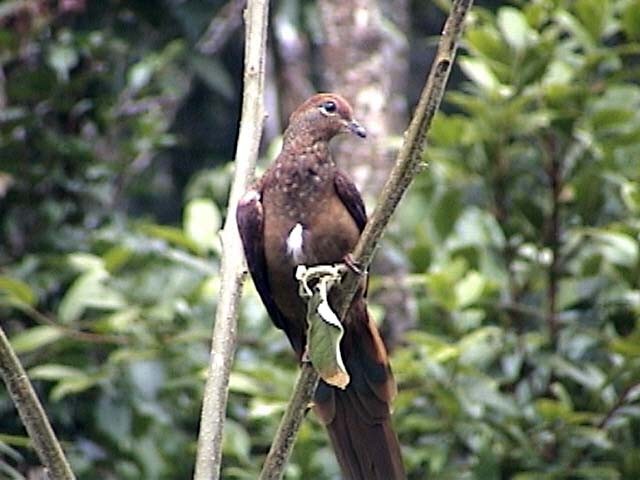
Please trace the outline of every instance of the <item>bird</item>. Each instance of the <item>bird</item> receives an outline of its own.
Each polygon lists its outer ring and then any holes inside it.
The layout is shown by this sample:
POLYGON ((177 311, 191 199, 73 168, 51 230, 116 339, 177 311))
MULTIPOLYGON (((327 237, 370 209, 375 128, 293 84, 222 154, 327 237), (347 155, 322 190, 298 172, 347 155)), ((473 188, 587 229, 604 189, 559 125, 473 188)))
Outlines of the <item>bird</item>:
MULTIPOLYGON (((338 168, 331 155, 329 143, 336 135, 349 134, 365 138, 366 130, 354 117, 352 108, 346 99, 335 93, 318 93, 303 102, 290 116, 288 127, 284 130, 282 150, 275 161, 241 198, 237 205, 236 219, 249 271, 260 297, 274 325, 284 331, 299 360, 304 360, 306 344, 306 304, 299 296, 295 270, 300 265, 310 266, 333 264, 343 262, 355 269, 351 254, 367 221, 364 203, 358 189, 346 174, 338 168)), ((406 478, 398 438, 391 424, 391 405, 397 391, 384 344, 374 322, 369 315, 366 302, 366 276, 363 272, 362 283, 343 320, 344 334, 339 348, 351 381, 344 390, 320 380, 314 396, 313 409, 326 428, 344 478, 348 480, 401 480, 406 478)))

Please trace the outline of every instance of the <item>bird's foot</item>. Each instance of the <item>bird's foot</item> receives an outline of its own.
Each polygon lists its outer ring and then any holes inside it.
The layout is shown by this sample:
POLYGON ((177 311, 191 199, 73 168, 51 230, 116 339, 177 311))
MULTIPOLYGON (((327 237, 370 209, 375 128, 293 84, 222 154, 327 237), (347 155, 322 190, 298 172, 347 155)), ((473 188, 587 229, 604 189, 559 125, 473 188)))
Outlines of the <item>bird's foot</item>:
POLYGON ((347 253, 342 259, 342 261, 346 267, 354 273, 359 276, 364 276, 365 272, 362 266, 354 257, 351 253, 347 253))
POLYGON ((301 363, 311 363, 311 359, 308 346, 306 344, 301 357, 301 363))
POLYGON ((341 279, 345 265, 339 264, 337 265, 319 265, 308 267, 304 265, 299 265, 296 270, 295 277, 299 284, 299 295, 303 298, 309 298, 313 296, 313 287, 321 283, 325 285, 327 290, 341 279))

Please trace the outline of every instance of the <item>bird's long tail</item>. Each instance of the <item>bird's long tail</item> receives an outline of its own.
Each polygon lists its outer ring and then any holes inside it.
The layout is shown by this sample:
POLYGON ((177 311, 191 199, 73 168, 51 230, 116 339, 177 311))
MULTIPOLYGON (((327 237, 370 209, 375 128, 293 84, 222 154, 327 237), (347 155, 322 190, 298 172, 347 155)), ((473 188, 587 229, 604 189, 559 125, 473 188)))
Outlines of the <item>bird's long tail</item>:
POLYGON ((403 480, 405 476, 398 439, 392 427, 390 415, 390 406, 396 391, 395 383, 389 365, 386 350, 375 325, 369 318, 365 301, 361 297, 351 308, 345 323, 345 336, 342 343, 342 352, 347 370, 351 377, 350 383, 344 391, 320 381, 315 399, 315 411, 326 426, 345 480, 403 480))

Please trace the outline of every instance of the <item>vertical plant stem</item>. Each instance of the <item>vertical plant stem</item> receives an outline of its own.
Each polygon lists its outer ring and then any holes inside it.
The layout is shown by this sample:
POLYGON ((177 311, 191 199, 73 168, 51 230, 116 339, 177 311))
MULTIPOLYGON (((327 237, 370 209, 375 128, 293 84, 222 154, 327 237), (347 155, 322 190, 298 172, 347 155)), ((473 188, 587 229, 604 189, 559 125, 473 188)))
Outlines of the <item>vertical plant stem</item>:
POLYGON ((75 477, 51 426, 44 410, 18 358, 12 348, 2 328, 0 326, 0 373, 38 455, 46 469, 51 480, 74 480, 75 477))
MULTIPOLYGON (((353 252, 354 260, 366 270, 370 264, 377 245, 389 222, 392 215, 411 182, 422 169, 426 135, 433 119, 440 105, 458 46, 466 15, 472 4, 472 0, 455 0, 444 27, 432 67, 409 127, 405 133, 404 140, 389 178, 382 190, 378 204, 366 226, 353 252)), ((282 478, 286 461, 289 457, 304 411, 309 404, 318 380, 318 375, 310 365, 304 364, 285 413, 264 464, 260 479, 276 480, 282 478)), ((339 287, 341 295, 339 304, 335 308, 343 318, 356 292, 360 277, 352 272, 348 271, 339 287)))
POLYGON ((221 289, 216 312, 210 360, 202 407, 194 480, 209 480, 219 478, 221 466, 222 438, 228 395, 229 378, 237 341, 237 313, 244 274, 244 257, 237 227, 235 214, 238 201, 247 188, 255 168, 265 115, 263 94, 264 90, 266 37, 268 14, 268 0, 249 0, 244 14, 245 22, 245 60, 243 102, 235 162, 235 174, 230 194, 227 218, 221 235, 222 239, 221 289))

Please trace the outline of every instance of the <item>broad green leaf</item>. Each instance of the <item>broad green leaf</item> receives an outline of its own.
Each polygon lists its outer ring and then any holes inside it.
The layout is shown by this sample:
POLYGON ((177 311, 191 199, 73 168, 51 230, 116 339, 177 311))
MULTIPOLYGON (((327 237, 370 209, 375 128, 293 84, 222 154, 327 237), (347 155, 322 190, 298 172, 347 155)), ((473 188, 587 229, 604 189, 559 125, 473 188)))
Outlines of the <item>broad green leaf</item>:
POLYGON ((458 308, 464 308, 471 305, 481 298, 486 283, 486 279, 481 274, 476 271, 469 271, 462 279, 455 284, 455 291, 457 299, 457 304, 458 308))
POLYGON ((509 45, 516 51, 522 51, 527 47, 534 33, 529 26, 526 18, 520 10, 512 7, 503 7, 498 10, 497 23, 501 32, 509 45))
POLYGON ((478 28, 471 28, 466 35, 470 48, 475 50, 485 58, 496 61, 505 62, 509 61, 509 51, 504 42, 497 31, 487 26, 483 26, 478 28))
POLYGON ((594 239, 598 241, 599 245, 599 250, 606 259, 613 264, 625 267, 632 267, 636 265, 638 261, 639 249, 638 241, 626 234, 618 232, 603 229, 597 230, 589 230, 594 239))
POLYGON ((94 387, 99 380, 98 378, 87 376, 89 375, 83 375, 79 376, 71 377, 60 380, 52 389, 50 396, 53 401, 59 401, 68 395, 81 393, 94 387))
POLYGON ((498 327, 489 326, 477 330, 463 337, 458 343, 458 348, 460 352, 460 362, 463 364, 480 368, 487 366, 491 363, 500 355, 503 343, 504 332, 498 327))
POLYGON ((30 377, 34 379, 54 381, 76 377, 81 377, 85 376, 85 372, 77 368, 66 365, 56 364, 42 364, 44 365, 39 365, 30 369, 29 372, 30 377))
POLYGON ((541 398, 535 401, 535 407, 538 412, 545 420, 550 421, 562 420, 572 413, 571 409, 567 405, 560 401, 547 398, 541 398))
POLYGON ((456 358, 460 355, 460 351, 457 345, 452 345, 433 335, 420 331, 409 331, 406 335, 408 340, 425 347, 428 357, 434 361, 441 363, 445 363, 451 359, 456 358))
POLYGON ((31 306, 35 305, 37 299, 35 294, 29 285, 21 280, 5 276, 0 276, 0 302, 15 303, 31 306))
POLYGON ((142 232, 150 236, 164 240, 174 245, 185 248, 197 253, 199 250, 199 246, 181 229, 168 226, 146 223, 139 227, 142 232))
POLYGON ((626 180, 621 183, 620 190, 621 196, 625 204, 630 211, 636 214, 640 213, 640 182, 635 182, 628 180, 626 180))
POLYGON ((127 262, 133 255, 132 250, 122 245, 116 245, 110 249, 102 256, 104 268, 110 273, 114 273, 127 263, 127 262))
POLYGON ((610 10, 610 4, 609 0, 575 0, 575 7, 577 16, 582 23, 592 36, 594 40, 598 40, 603 35, 605 26, 609 20, 610 10))
POLYGON ((501 85, 497 77, 486 62, 476 58, 467 57, 460 60, 459 63, 460 67, 470 80, 482 88, 490 92, 497 92, 501 89, 501 85))
POLYGON ((197 198, 190 201, 185 208, 184 219, 184 229, 188 237, 196 244, 197 244, 202 252, 217 250, 219 243, 218 234, 221 224, 221 215, 218 208, 214 202, 209 199, 203 198, 197 198))
POLYGON ((629 38, 636 41, 640 40, 640 0, 630 0, 627 4, 622 13, 621 20, 621 24, 624 32, 629 38))
POLYGON ((230 373, 229 384, 229 390, 233 392, 240 393, 252 396, 264 395, 264 391, 260 388, 258 380, 244 373, 235 371, 230 373))
POLYGON ((634 358, 640 357, 640 330, 636 329, 633 333, 625 337, 620 337, 612 339, 610 343, 611 347, 614 351, 627 357, 634 358))
POLYGON ((87 308, 94 308, 104 310, 113 310, 127 306, 126 302, 120 293, 106 286, 105 282, 108 277, 107 272, 101 269, 97 269, 88 271, 79 276, 73 283, 64 296, 59 306, 58 313, 58 317, 62 323, 68 324, 77 321, 84 313, 87 308))
POLYGON ((308 313, 307 317, 308 329, 307 341, 309 357, 314 367, 322 379, 327 383, 344 389, 348 385, 350 378, 343 361, 340 349, 340 342, 344 334, 344 329, 340 321, 331 308, 327 300, 318 293, 308 301, 308 313))
POLYGON ((312 364, 322 379, 329 384, 344 389, 348 385, 350 378, 343 361, 340 348, 340 342, 344 334, 344 329, 340 320, 330 306, 328 299, 328 292, 332 285, 339 281, 341 277, 339 269, 332 266, 321 265, 312 267, 298 266, 295 274, 299 284, 299 295, 307 301, 307 353, 312 364), (311 281, 316 282, 310 287, 311 281))
POLYGON ((556 374, 561 377, 567 378, 572 380, 589 390, 595 391, 599 389, 604 385, 606 378, 605 374, 598 368, 594 365, 589 363, 577 365, 566 360, 557 355, 552 358, 552 365, 556 374))
POLYGON ((17 354, 21 354, 30 352, 61 339, 64 335, 62 329, 47 325, 43 326, 37 326, 21 332, 11 337, 11 343, 13 348, 17 354))
POLYGON ((67 260, 70 266, 75 270, 79 272, 83 272, 100 269, 104 268, 104 260, 96 255, 82 252, 76 252, 68 255, 67 260))

